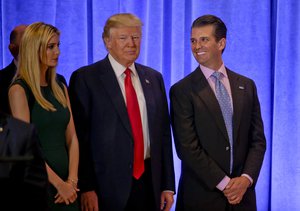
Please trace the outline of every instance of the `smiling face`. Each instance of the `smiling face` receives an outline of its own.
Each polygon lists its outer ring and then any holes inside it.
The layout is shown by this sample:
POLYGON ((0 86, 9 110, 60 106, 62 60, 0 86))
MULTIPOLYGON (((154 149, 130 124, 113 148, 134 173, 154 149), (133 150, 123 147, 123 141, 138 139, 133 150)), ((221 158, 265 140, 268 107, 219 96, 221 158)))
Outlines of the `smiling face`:
POLYGON ((126 67, 130 66, 138 57, 140 52, 141 34, 141 27, 137 26, 135 26, 129 27, 126 26, 122 27, 110 28, 110 36, 105 38, 105 41, 106 47, 115 60, 121 64, 126 67))
POLYGON ((59 48, 60 42, 60 40, 59 35, 55 34, 51 37, 51 38, 47 44, 46 51, 46 61, 45 59, 44 64, 47 68, 49 67, 53 67, 57 66, 58 62, 58 60, 60 52, 59 48))
POLYGON ((218 70, 222 64, 223 63, 222 58, 222 51, 225 47, 226 41, 225 37, 217 41, 214 34, 214 26, 212 25, 207 25, 205 26, 204 26, 192 28, 191 35, 191 49, 194 56, 198 63, 204 66, 214 70, 218 70))

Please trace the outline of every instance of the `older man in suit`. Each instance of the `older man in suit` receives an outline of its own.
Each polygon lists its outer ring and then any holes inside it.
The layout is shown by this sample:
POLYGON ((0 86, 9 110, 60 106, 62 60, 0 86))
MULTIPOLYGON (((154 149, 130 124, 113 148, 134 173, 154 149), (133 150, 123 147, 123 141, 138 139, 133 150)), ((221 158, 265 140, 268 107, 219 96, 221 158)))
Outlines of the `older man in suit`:
MULTIPOLYGON (((16 73, 18 62, 19 47, 23 34, 26 29, 27 25, 22 24, 15 27, 10 34, 10 43, 8 47, 10 52, 13 57, 14 58, 10 64, 0 71, 0 111, 1 111, 8 114, 12 113, 10 111, 9 105, 8 94, 9 87, 16 73)), ((65 78, 61 75, 57 73, 57 79, 64 83, 66 86, 67 84, 65 78)))
POLYGON ((226 68, 221 57, 226 45, 226 27, 222 20, 212 15, 206 15, 198 18, 193 22, 191 33, 191 47, 193 55, 200 65, 191 74, 172 86, 170 91, 171 107, 171 116, 177 153, 182 162, 182 169, 176 206, 176 211, 196 211, 200 210, 221 211, 229 210, 250 211, 256 210, 255 187, 263 160, 266 147, 266 143, 261 116, 260 107, 255 85, 253 81, 226 68))
POLYGON ((10 52, 14 59, 13 60, 9 65, 0 71, 0 111, 7 113, 10 113, 9 105, 8 100, 8 90, 12 80, 16 72, 18 59, 19 47, 23 34, 27 26, 22 24, 23 25, 19 25, 14 28, 10 35, 10 43, 8 47, 10 52))
POLYGON ((171 136, 170 131, 170 125, 166 95, 162 76, 158 71, 134 62, 139 57, 141 38, 141 20, 132 14, 117 14, 110 17, 104 26, 103 39, 109 54, 103 60, 82 68, 74 72, 71 77, 69 90, 76 128, 80 145, 79 184, 81 192, 81 204, 83 210, 124 211, 170 210, 173 202, 173 195, 175 191, 171 136))

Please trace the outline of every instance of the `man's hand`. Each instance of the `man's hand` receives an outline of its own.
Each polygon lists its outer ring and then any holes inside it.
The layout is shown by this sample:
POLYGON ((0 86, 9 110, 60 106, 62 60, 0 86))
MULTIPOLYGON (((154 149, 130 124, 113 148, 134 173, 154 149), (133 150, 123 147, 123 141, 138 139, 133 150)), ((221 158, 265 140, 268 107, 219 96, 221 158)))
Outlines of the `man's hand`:
POLYGON ((167 191, 163 191, 161 194, 161 202, 160 209, 165 211, 169 211, 171 208, 174 201, 173 194, 174 196, 173 192, 167 191))
POLYGON ((98 203, 98 199, 97 195, 95 191, 89 191, 81 194, 81 210, 84 211, 99 211, 98 203))
POLYGON ((232 204, 239 204, 242 199, 247 189, 250 185, 251 183, 248 178, 247 178, 243 176, 239 176, 241 177, 232 178, 228 184, 223 191, 224 194, 227 198, 229 203, 232 204))

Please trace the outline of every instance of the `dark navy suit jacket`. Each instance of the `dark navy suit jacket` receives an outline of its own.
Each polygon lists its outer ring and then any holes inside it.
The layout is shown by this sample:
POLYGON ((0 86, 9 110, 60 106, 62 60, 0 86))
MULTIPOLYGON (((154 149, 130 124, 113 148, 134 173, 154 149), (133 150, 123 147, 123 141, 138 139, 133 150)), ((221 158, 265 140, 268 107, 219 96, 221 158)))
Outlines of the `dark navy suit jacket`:
MULTIPOLYGON (((116 77, 108 58, 107 58, 88 66, 81 68, 73 73, 70 80, 69 89, 70 96, 76 128, 80 145, 80 160, 79 179, 81 191, 95 190, 98 194, 100 210, 123 210, 130 194, 132 178, 133 154, 133 137, 124 99, 116 77)), ((160 193, 164 190, 168 190, 175 191, 174 172, 173 166, 172 149, 168 108, 164 85, 162 75, 158 72, 148 67, 139 64, 135 64, 136 69, 140 79, 146 101, 150 138, 150 150, 152 174, 152 180, 157 210, 159 210, 160 198, 160 193)))

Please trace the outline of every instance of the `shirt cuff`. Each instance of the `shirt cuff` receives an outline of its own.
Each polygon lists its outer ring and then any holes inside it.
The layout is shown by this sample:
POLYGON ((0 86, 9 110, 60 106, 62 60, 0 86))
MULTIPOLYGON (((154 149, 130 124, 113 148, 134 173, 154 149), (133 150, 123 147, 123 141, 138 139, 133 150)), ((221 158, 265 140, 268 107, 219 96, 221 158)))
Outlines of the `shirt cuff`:
POLYGON ((253 183, 253 179, 247 174, 244 173, 240 176, 243 176, 249 179, 250 183, 249 187, 251 187, 253 183))
POLYGON ((162 192, 168 192, 173 194, 174 196, 174 191, 169 190, 165 190, 162 192))
POLYGON ((228 184, 230 180, 231 179, 227 176, 226 175, 216 187, 218 189, 221 191, 223 191, 228 184))

